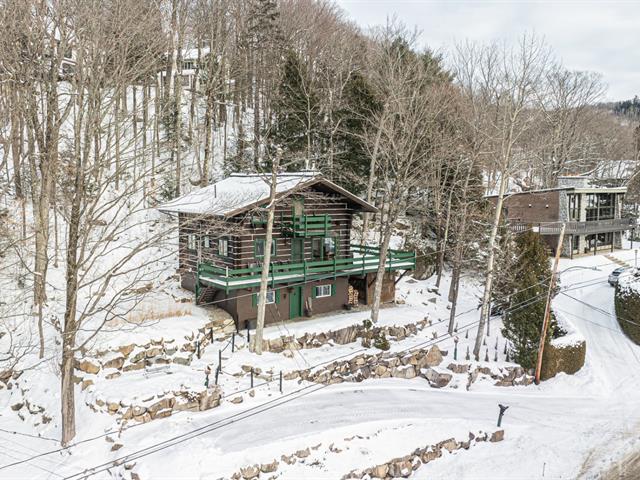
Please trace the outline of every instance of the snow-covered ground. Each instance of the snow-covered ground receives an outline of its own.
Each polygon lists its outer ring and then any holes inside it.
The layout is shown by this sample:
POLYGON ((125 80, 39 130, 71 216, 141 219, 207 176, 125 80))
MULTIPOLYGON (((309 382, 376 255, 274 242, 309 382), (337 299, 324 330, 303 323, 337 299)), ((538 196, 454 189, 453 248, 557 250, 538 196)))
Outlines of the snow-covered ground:
MULTIPOLYGON (((390 378, 325 386, 286 381, 281 395, 276 381, 256 388, 254 396, 244 395, 241 405, 224 402, 220 407, 201 412, 185 412, 109 435, 122 447, 114 452, 102 434, 114 428, 114 418, 78 406, 78 440, 84 442, 72 448, 0 470, 0 478, 82 478, 82 471, 121 458, 124 465, 99 472, 92 478, 117 478, 127 464, 144 480, 164 478, 225 479, 244 466, 269 462, 302 449, 312 448, 308 457, 290 466, 281 461, 277 478, 339 478, 354 468, 366 468, 441 440, 480 430, 494 429, 500 403, 510 406, 504 418, 505 440, 446 455, 417 470, 411 478, 502 478, 515 479, 562 478, 598 478, 599 472, 640 447, 640 348, 632 344, 619 329, 613 309, 613 290, 605 280, 616 264, 604 254, 560 261, 562 293, 554 299, 554 308, 587 342, 587 365, 575 376, 560 375, 535 387, 495 387, 486 382, 472 385, 469 391, 464 388, 431 389, 423 378, 405 379, 390 378)), ((392 343, 392 349, 405 350, 434 339, 434 331, 441 337, 440 348, 452 354, 454 340, 443 337, 448 317, 445 280, 442 297, 428 291, 434 280, 420 282, 402 281, 398 297, 407 303, 383 310, 380 322, 400 325, 429 317, 434 324, 414 337, 392 343)), ((293 356, 268 353, 259 358, 243 348, 232 354, 224 352, 223 394, 249 386, 247 376, 232 376, 247 364, 275 372, 297 369, 343 355, 348 356, 362 349, 360 341, 300 351, 293 356)), ((13 434, 9 430, 56 439, 57 430, 19 421, 4 390, 0 397, 0 466, 58 448, 54 440, 13 434)), ((267 328, 267 337, 328 330, 363 321, 367 312, 353 312, 267 328)), ((175 366, 174 373, 157 381, 200 382, 205 364, 215 365, 221 343, 214 342, 191 366, 175 366)), ((123 399, 140 389, 151 388, 137 372, 128 372, 118 379, 100 382, 89 396, 101 392, 123 399)), ((458 322, 460 330, 477 319, 478 284, 468 279, 463 288, 458 322)), ((55 390, 45 371, 25 373, 31 383, 42 382, 51 385, 51 406, 55 408, 55 390)), ((633 262, 634 251, 614 252, 615 259, 633 262)), ((474 339, 460 335, 458 359, 463 359, 465 346, 474 339)), ((491 354, 499 325, 496 321, 488 345, 491 354)), ((504 365, 501 342, 499 360, 490 364, 504 365)))

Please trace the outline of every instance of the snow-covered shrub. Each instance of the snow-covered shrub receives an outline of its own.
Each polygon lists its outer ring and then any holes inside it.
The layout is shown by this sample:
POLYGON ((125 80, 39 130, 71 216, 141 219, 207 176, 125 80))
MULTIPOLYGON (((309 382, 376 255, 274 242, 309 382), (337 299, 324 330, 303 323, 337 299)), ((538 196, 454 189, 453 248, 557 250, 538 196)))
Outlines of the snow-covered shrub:
POLYGON ((616 315, 621 328, 628 337, 637 344, 640 344, 640 271, 634 270, 620 275, 616 289, 615 298, 615 305, 616 315))

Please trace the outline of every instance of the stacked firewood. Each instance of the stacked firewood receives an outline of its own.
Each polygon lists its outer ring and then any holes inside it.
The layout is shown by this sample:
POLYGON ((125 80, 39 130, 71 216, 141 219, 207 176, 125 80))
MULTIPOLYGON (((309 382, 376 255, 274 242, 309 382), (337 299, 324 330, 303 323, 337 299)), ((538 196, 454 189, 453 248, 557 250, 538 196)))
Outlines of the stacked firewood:
POLYGON ((348 292, 348 303, 351 305, 358 305, 358 295, 359 293, 357 289, 356 289, 351 285, 349 285, 348 292))

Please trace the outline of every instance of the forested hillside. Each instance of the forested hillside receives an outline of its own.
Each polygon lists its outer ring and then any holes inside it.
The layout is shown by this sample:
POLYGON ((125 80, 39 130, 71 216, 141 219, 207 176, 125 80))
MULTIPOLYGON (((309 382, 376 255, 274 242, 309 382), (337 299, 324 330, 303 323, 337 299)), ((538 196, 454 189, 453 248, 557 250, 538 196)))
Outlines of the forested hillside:
MULTIPOLYGON (((121 331, 150 294, 175 295, 177 225, 154 209, 158 204, 237 172, 268 172, 276 157, 282 170, 316 170, 374 204, 381 212, 358 225, 360 237, 387 249, 395 240, 417 250, 440 281, 446 264, 451 269, 449 334, 453 333, 460 278, 465 267, 483 275, 482 311, 473 356, 479 358, 490 301, 495 262, 505 254, 501 202, 510 189, 552 188, 559 176, 589 171, 602 160, 638 159, 637 116, 626 121, 597 106, 606 90, 598 73, 567 70, 542 39, 525 34, 516 45, 460 43, 439 54, 429 49, 411 29, 395 22, 365 32, 333 2, 325 0, 1 0, 0 9, 0 372, 48 368, 59 382, 61 439, 66 446, 75 436, 74 362, 90 349, 102 332, 121 331), (498 193, 497 209, 490 208, 482 197, 489 191, 498 193)), ((615 107, 626 114, 636 109, 637 101, 615 107)))

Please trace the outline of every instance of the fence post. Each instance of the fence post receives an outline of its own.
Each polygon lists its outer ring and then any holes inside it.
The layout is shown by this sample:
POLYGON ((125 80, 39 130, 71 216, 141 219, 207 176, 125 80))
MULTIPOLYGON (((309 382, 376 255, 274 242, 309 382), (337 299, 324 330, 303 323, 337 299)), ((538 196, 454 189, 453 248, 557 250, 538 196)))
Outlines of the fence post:
POLYGON ((253 388, 254 386, 254 374, 253 367, 251 367, 250 372, 250 387, 253 388))
POLYGON ((219 354, 219 367, 221 370, 222 364, 222 351, 220 348, 218 352, 219 354))
POLYGON ((220 366, 218 366, 215 373, 215 384, 218 385, 218 382, 220 370, 220 366))
POLYGON ((250 334, 249 325, 247 322, 246 327, 247 337, 247 341, 249 344, 250 340, 250 334))
POLYGON ((235 348, 235 332, 232 332, 231 347, 232 345, 232 353, 234 352, 235 348))
POLYGON ((201 357, 200 343, 199 340, 196 340, 196 350, 197 358, 200 359, 201 357))
POLYGON ((282 371, 280 371, 279 380, 279 385, 280 393, 284 392, 283 391, 283 376, 282 371))

